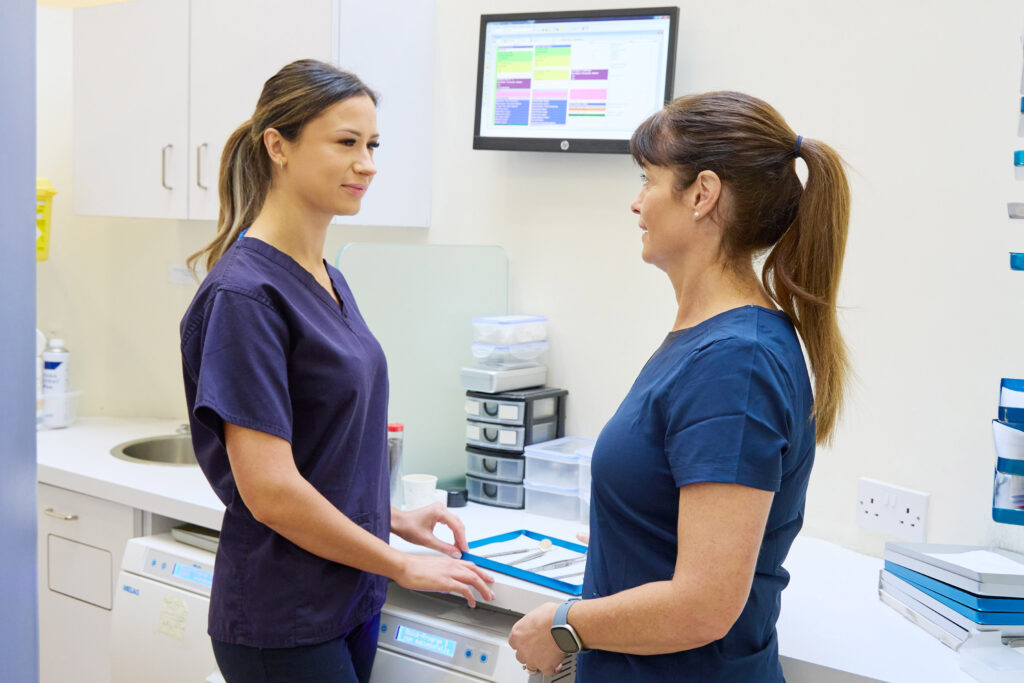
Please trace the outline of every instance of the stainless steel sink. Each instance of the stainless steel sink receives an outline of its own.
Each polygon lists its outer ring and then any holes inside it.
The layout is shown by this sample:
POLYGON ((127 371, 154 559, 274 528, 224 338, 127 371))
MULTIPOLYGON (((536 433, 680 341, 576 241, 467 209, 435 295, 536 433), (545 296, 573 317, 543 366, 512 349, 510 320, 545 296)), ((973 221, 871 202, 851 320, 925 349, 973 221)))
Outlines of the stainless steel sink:
POLYGON ((115 457, 129 462, 146 464, 181 465, 196 465, 197 461, 192 445, 191 436, 186 434, 153 437, 126 442, 115 446, 110 453, 115 457))

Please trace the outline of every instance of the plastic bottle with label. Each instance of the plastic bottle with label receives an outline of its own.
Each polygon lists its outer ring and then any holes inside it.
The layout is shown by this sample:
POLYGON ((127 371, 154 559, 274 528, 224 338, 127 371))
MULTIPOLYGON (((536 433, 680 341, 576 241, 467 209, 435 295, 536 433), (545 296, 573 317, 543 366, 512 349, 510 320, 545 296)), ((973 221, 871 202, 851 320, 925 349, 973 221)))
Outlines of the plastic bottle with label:
POLYGON ((43 364, 42 391, 44 402, 43 426, 49 428, 60 428, 68 425, 67 396, 69 392, 69 352, 63 339, 52 334, 42 355, 43 364))

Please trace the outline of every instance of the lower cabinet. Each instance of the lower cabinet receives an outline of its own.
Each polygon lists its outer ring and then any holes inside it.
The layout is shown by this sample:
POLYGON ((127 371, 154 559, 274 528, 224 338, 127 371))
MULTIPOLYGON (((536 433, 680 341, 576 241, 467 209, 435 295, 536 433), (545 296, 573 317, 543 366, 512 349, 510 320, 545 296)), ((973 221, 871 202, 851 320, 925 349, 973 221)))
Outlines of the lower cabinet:
POLYGON ((142 532, 142 512, 129 507, 58 487, 40 483, 38 487, 38 558, 40 683, 65 683, 71 681, 106 683, 110 682, 110 632, 114 590, 126 542, 142 532))

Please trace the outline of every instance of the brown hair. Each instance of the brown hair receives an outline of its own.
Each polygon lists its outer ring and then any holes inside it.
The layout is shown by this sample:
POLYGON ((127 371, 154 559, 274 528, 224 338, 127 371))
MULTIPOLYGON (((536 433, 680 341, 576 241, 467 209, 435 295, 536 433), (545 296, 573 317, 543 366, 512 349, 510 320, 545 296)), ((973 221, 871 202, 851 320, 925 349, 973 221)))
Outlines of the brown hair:
POLYGON ((678 193, 690 186, 703 169, 717 173, 728 193, 720 215, 723 230, 721 250, 729 262, 769 250, 760 278, 768 294, 792 320, 806 347, 815 383, 814 417, 817 421, 817 442, 830 444, 841 408, 849 366, 847 350, 838 327, 836 301, 847 237, 850 209, 850 193, 841 158, 830 146, 813 139, 798 138, 775 109, 759 99, 737 92, 714 92, 677 98, 640 125, 631 138, 630 151, 637 163, 674 169, 678 193), (808 171, 806 186, 802 188, 793 163, 798 155, 805 160, 808 171))
POLYGON ((222 153, 219 180, 220 206, 216 236, 208 245, 188 258, 187 263, 194 271, 197 263, 205 256, 206 269, 210 270, 236 240, 241 231, 253 222, 261 210, 271 184, 272 163, 263 143, 264 130, 274 128, 288 141, 296 140, 307 123, 336 102, 359 96, 368 96, 376 105, 377 95, 353 74, 316 60, 305 59, 290 63, 265 82, 253 116, 239 127, 229 138, 222 153))

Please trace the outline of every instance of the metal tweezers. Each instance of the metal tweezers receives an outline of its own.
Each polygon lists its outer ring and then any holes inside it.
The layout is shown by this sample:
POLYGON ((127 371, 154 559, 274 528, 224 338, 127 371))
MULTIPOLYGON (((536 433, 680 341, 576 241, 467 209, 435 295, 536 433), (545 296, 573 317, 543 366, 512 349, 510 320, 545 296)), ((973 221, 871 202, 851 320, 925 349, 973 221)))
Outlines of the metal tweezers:
POLYGON ((574 558, 557 561, 538 566, 536 567, 528 568, 528 571, 536 572, 539 571, 546 571, 566 567, 586 560, 586 554, 574 558))

